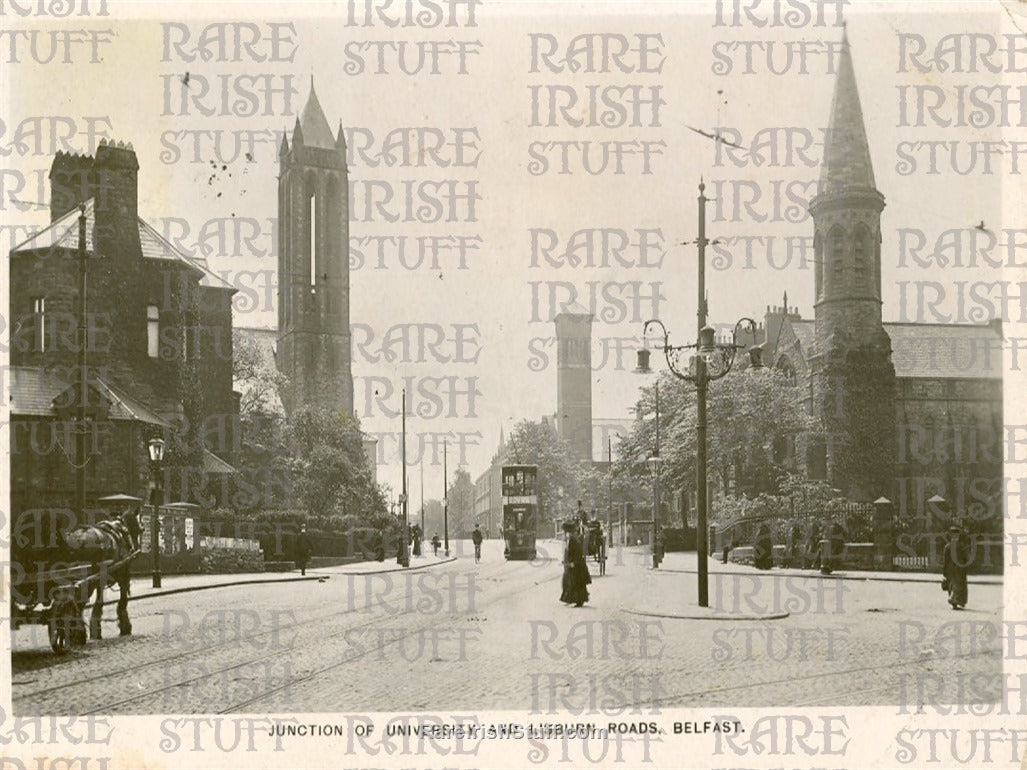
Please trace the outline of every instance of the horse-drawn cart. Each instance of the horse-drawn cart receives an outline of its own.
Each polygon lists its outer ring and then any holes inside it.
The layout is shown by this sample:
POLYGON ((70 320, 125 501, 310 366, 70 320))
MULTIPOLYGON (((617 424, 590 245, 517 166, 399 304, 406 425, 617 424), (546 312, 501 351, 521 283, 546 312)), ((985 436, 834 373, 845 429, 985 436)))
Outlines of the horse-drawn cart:
POLYGON ((110 582, 112 576, 128 565, 139 551, 118 562, 109 560, 96 564, 78 564, 67 566, 57 566, 21 564, 12 566, 11 598, 11 612, 12 626, 15 630, 24 625, 44 625, 48 627, 49 641, 54 653, 64 654, 73 648, 85 645, 87 640, 87 628, 84 618, 84 610, 91 596, 110 582))
POLYGON ((600 576, 605 575, 607 558, 606 537, 602 525, 598 520, 593 520, 588 524, 587 533, 587 553, 598 563, 600 571, 600 576))
POLYGON ((17 515, 12 530, 12 556, 10 570, 10 599, 12 629, 26 625, 44 625, 48 628, 50 644, 55 653, 64 654, 87 641, 87 627, 84 617, 85 607, 95 595, 88 630, 88 636, 96 639, 102 637, 101 622, 104 592, 109 585, 117 585, 120 592, 117 610, 120 629, 123 635, 132 633, 127 610, 131 562, 140 553, 138 511, 129 509, 119 517, 80 525, 68 510, 33 509, 17 515))

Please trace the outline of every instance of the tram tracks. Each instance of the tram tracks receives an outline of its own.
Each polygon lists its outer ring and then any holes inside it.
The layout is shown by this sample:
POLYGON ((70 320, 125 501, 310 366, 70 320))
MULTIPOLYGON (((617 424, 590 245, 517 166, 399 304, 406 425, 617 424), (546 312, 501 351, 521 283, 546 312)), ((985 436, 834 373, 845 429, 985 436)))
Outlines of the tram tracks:
MULTIPOLYGON (((306 618, 279 629, 267 629, 239 639, 197 647, 125 667, 43 688, 16 694, 15 703, 40 703, 70 688, 80 688, 85 684, 116 681, 122 681, 122 687, 132 686, 127 679, 137 682, 152 678, 155 667, 163 667, 164 680, 139 685, 144 691, 89 706, 76 712, 82 714, 111 713, 126 706, 223 677, 288 656, 296 656, 304 652, 290 645, 279 649, 264 650, 241 661, 237 659, 227 665, 207 667, 207 662, 222 654, 270 634, 337 625, 340 620, 366 613, 376 608, 365 606, 306 618), (167 681, 168 671, 177 665, 182 673, 196 674, 167 681), (202 656, 203 662, 190 667, 187 662, 202 656)), ((290 677, 280 686, 268 688, 253 696, 218 711, 222 713, 237 711, 245 705, 278 691, 312 679, 327 671, 359 660, 434 626, 460 620, 468 611, 427 615, 416 608, 397 611, 394 607, 386 611, 379 612, 364 622, 355 624, 345 623, 333 631, 317 637, 316 641, 333 640, 399 619, 421 616, 432 619, 428 624, 416 623, 405 633, 390 637, 385 643, 372 646, 356 657, 347 658, 296 677, 290 677)), ((493 562, 464 572, 474 575, 476 583, 489 582, 508 562, 493 562)), ((484 598, 491 602, 559 577, 551 574, 541 580, 518 581, 519 585, 511 591, 484 598)), ((374 600, 383 601, 387 598, 379 595, 374 600)), ((469 614, 479 611, 473 607, 469 614)), ((522 574, 530 578, 531 572, 522 574)))

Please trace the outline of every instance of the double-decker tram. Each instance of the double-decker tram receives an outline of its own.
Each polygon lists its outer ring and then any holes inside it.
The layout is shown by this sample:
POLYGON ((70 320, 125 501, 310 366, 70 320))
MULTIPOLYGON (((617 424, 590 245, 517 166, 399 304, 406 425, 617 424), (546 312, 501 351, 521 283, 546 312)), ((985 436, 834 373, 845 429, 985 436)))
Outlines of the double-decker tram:
POLYGON ((533 559, 536 555, 536 543, 538 520, 537 465, 510 465, 502 467, 503 532, 505 543, 505 555, 508 560, 533 559))

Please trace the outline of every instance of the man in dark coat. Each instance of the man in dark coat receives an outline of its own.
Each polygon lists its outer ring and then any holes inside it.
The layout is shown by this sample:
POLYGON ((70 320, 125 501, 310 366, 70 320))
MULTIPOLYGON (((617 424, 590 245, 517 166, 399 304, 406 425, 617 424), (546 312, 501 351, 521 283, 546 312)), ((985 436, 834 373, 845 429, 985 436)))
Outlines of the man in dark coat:
POLYGON ((296 540, 296 562, 301 570, 301 575, 305 575, 305 570, 310 558, 311 546, 305 525, 302 525, 296 540))
POLYGON ((577 522, 569 521, 563 524, 564 531, 568 534, 568 538, 564 561, 564 570, 562 586, 561 602, 581 607, 589 598, 587 586, 592 582, 585 558, 582 537, 578 532, 577 522))
POLYGON ((968 569, 971 557, 968 537, 965 529, 958 525, 954 525, 949 529, 950 535, 945 546, 943 558, 943 581, 942 586, 948 593, 948 601, 954 610, 964 609, 968 599, 968 569))
POLYGON ((773 565, 773 548, 771 532, 769 525, 763 524, 759 528, 754 544, 754 566, 759 569, 770 569, 773 565))

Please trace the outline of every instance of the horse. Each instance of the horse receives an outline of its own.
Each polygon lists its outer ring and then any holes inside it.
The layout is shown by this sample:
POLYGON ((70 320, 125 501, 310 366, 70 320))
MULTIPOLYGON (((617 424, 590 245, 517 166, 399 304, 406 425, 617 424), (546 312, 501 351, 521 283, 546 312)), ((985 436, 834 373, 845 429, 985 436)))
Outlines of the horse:
POLYGON ((105 561, 112 561, 117 565, 115 569, 106 571, 96 583, 95 593, 96 597, 91 610, 89 630, 91 639, 102 639, 101 625, 104 593, 106 586, 117 584, 120 592, 117 607, 117 615, 121 636, 131 635, 132 628, 127 609, 130 590, 130 571, 131 559, 139 549, 141 530, 138 509, 133 508, 125 511, 119 516, 98 522, 94 525, 83 525, 60 533, 61 547, 70 561, 89 562, 95 567, 105 561))

